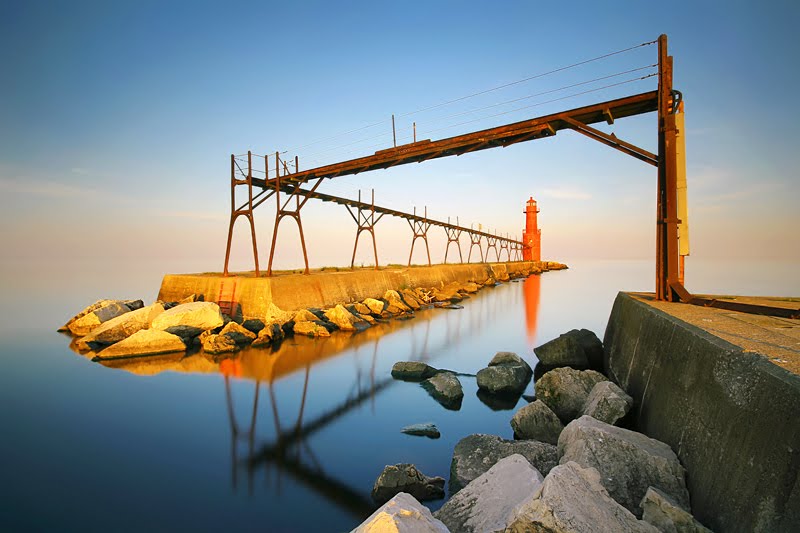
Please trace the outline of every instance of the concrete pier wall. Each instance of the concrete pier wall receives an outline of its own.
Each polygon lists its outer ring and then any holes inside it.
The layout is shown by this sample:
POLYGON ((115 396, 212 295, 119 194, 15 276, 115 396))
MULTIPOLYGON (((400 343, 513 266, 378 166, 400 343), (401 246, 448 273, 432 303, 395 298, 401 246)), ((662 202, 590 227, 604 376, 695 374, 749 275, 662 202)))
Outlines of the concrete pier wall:
POLYGON ((220 301, 220 292, 227 293, 233 290, 233 301, 240 305, 243 316, 263 317, 272 303, 283 310, 290 311, 312 307, 330 307, 340 303, 348 303, 381 296, 389 289, 441 287, 452 282, 464 283, 470 281, 481 283, 490 277, 498 279, 525 271, 545 270, 559 267, 557 262, 528 262, 450 265, 439 265, 427 267, 389 268, 378 270, 348 270, 337 272, 315 272, 310 275, 290 274, 256 278, 252 275, 223 277, 219 274, 185 274, 167 275, 163 278, 158 299, 164 301, 177 301, 193 294, 202 295, 206 301, 220 301))
POLYGON ((670 445, 686 468, 693 513, 703 524, 717 532, 800 531, 800 377, 771 363, 762 355, 747 351, 667 313, 630 294, 620 293, 616 298, 605 335, 605 363, 607 374, 635 399, 634 412, 637 429, 670 445))

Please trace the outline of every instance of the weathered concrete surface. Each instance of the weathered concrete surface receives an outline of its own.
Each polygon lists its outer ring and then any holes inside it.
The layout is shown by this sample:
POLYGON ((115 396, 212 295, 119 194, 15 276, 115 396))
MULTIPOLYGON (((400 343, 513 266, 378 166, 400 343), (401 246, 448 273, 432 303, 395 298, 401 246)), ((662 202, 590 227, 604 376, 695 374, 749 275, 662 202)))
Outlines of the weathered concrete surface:
MULTIPOLYGON (((757 331, 756 318, 728 311, 676 304, 650 302, 643 296, 620 293, 616 299, 604 338, 606 373, 634 398, 633 416, 637 429, 671 446, 686 469, 693 513, 700 522, 715 531, 800 531, 800 392, 800 377, 770 362, 769 356, 746 350, 717 336, 716 332, 747 343, 767 333, 757 331)), ((781 347, 764 345, 764 351, 777 350, 798 353, 798 345, 787 342, 781 347)), ((786 329, 797 328, 799 321, 783 319, 786 329)))
POLYGON ((255 278, 252 273, 224 278, 219 274, 197 274, 165 275, 157 299, 164 301, 177 301, 192 294, 202 295, 205 301, 218 302, 223 280, 235 281, 234 301, 240 305, 243 315, 257 317, 266 315, 271 303, 283 310, 289 311, 313 307, 327 308, 340 304, 352 303, 381 296, 388 290, 396 290, 407 287, 442 287, 453 282, 465 283, 470 282, 482 283, 488 278, 493 276, 493 268, 513 274, 529 271, 537 271, 558 268, 558 263, 538 262, 513 262, 494 264, 439 265, 428 267, 390 268, 336 272, 318 272, 308 276, 300 274, 288 274, 255 278))

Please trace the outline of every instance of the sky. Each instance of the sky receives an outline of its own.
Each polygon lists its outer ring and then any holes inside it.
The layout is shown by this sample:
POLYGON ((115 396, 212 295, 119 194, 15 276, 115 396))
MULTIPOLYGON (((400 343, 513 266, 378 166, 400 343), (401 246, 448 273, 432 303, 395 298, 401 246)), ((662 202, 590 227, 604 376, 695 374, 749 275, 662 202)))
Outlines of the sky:
MULTIPOLYGON (((230 210, 230 153, 297 155, 302 169, 369 154, 392 145, 391 114, 397 115, 398 143, 407 143, 415 121, 418 139, 436 139, 656 89, 655 68, 657 46, 637 46, 667 34, 675 66, 674 85, 685 97, 691 258, 720 260, 797 262, 800 258, 797 112, 793 104, 800 74, 796 57, 797 2, 569 2, 177 2, 18 2, 0 0, 0 217, 3 272, 39 272, 53 267, 117 272, 142 266, 162 272, 221 271, 230 210), (538 75, 631 47, 629 51, 547 75, 538 75)), ((350 198, 374 188, 377 204, 400 210, 427 209, 429 217, 520 236, 525 202, 531 195, 539 202, 543 255, 550 260, 654 258, 656 169, 568 130, 553 138, 327 181, 319 190, 350 198)), ((349 264, 356 227, 343 207, 311 202, 302 210, 311 266, 349 264)), ((376 228, 380 263, 406 263, 412 233, 405 220, 382 219, 376 228)), ((655 112, 598 127, 655 153, 657 137, 655 112)), ((303 265, 295 226, 284 221, 276 250, 276 268, 296 268, 303 265)), ((261 266, 267 266, 275 206, 270 200, 255 211, 261 266)), ((248 227, 242 220, 236 226, 232 268, 251 268, 248 227)), ((432 260, 443 259, 445 231, 433 228, 430 240, 432 260)), ((371 245, 364 235, 356 263, 372 263, 371 245)), ((426 260, 417 247, 414 263, 426 260)))

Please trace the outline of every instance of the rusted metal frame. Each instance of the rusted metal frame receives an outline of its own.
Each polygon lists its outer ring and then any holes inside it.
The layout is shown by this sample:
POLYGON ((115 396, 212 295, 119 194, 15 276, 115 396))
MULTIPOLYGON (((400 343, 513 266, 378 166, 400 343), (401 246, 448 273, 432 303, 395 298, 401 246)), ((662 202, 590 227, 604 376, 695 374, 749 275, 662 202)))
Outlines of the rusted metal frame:
POLYGON ((751 314, 780 317, 790 319, 800 319, 800 309, 793 309, 736 302, 714 299, 710 299, 698 297, 693 297, 687 302, 694 305, 717 308, 751 314))
POLYGON ((654 166, 658 166, 658 156, 648 151, 621 140, 611 133, 611 135, 581 123, 566 116, 563 120, 572 126, 573 130, 599 142, 616 149, 626 154, 648 163, 654 166))
POLYGON ((499 263, 500 259, 498 250, 496 245, 497 243, 497 237, 492 235, 486 235, 487 244, 485 261, 488 261, 489 249, 494 248, 496 255, 497 260, 499 263))
POLYGON ((253 200, 249 200, 240 206, 236 211, 244 211, 246 207, 252 203, 252 210, 253 210, 260 205, 274 194, 274 190, 264 189, 251 198, 253 200), (266 196, 262 197, 266 192, 266 196))
POLYGON ((245 216, 249 222, 250 226, 255 270, 255 274, 258 278, 260 274, 258 259, 257 242, 253 212, 254 207, 253 202, 252 161, 252 155, 248 150, 248 170, 246 180, 240 180, 236 178, 235 169, 237 166, 241 170, 232 153, 231 158, 231 212, 224 265, 223 272, 223 276, 228 276, 228 272, 234 225, 239 216, 245 216), (243 185, 247 184, 248 196, 248 202, 244 204, 241 209, 236 209, 236 199, 235 190, 238 185, 243 185))
POLYGON ((504 250, 506 251, 508 261, 511 261, 511 259, 508 240, 504 239, 500 239, 500 250, 498 254, 498 261, 500 260, 503 249, 504 250))
POLYGON ((379 270, 376 239, 374 228, 378 221, 383 217, 383 212, 375 219, 374 189, 372 195, 371 204, 367 210, 361 200, 361 192, 359 189, 359 194, 358 203, 353 206, 357 209, 357 216, 352 212, 350 204, 344 204, 347 210, 358 226, 355 240, 353 253, 351 261, 351 269, 354 268, 355 257, 360 236, 363 231, 368 231, 372 238, 375 263, 375 270, 379 270), (364 214, 364 211, 368 211, 368 214, 364 214))
POLYGON ((458 218, 457 221, 456 226, 451 226, 449 216, 448 218, 448 225, 444 227, 447 236, 448 242, 447 242, 445 254, 443 262, 446 264, 450 244, 454 242, 456 243, 459 253, 460 264, 461 262, 463 265, 463 257, 460 245, 460 238, 462 231, 458 226, 458 218))
POLYGON ((536 130, 551 132, 545 127, 549 125, 553 132, 570 126, 562 118, 570 117, 584 124, 589 124, 606 121, 606 111, 612 112, 616 118, 620 118, 655 111, 658 103, 658 96, 656 90, 541 117, 426 143, 413 143, 373 155, 297 172, 284 178, 293 181, 305 181, 313 177, 328 177, 339 176, 361 172, 369 168, 376 168, 385 164, 404 164, 430 158, 440 157, 473 147, 476 142, 497 141, 501 144, 531 133, 536 130))
POLYGON ((480 255, 479 255, 481 262, 485 262, 484 257, 482 245, 481 240, 482 242, 483 234, 479 233, 469 230, 469 234, 471 242, 467 263, 470 262, 472 250, 476 244, 479 248, 480 255))
POLYGON ((406 219, 410 226, 413 232, 413 236, 410 250, 408 266, 411 266, 411 261, 412 259, 414 246, 417 238, 422 238, 425 243, 427 257, 429 267, 431 263, 427 233, 431 225, 427 219, 427 207, 425 207, 425 216, 421 219, 416 216, 416 208, 414 208, 414 218, 408 218, 406 219))

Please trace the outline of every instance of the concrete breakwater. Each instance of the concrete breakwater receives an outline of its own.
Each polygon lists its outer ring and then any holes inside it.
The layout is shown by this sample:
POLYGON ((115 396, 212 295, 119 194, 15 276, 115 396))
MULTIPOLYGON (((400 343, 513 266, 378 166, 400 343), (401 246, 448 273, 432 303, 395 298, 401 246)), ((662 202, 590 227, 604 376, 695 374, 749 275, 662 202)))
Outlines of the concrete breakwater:
POLYGON ((442 287, 450 283, 483 282, 490 278, 503 282, 511 278, 566 268, 564 264, 547 261, 522 261, 521 262, 445 265, 422 267, 383 268, 379 270, 330 271, 316 272, 309 276, 298 274, 290 274, 271 277, 255 277, 251 274, 224 277, 219 274, 172 274, 164 276, 158 297, 160 301, 180 301, 192 295, 201 296, 206 300, 237 307, 243 316, 262 317, 268 314, 273 305, 285 311, 294 311, 313 307, 324 308, 379 297, 389 290, 442 287))

